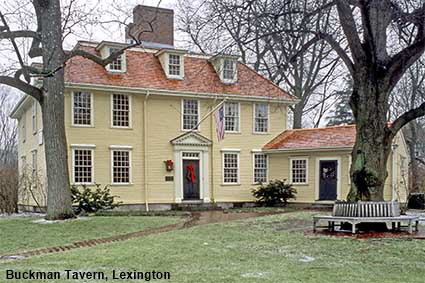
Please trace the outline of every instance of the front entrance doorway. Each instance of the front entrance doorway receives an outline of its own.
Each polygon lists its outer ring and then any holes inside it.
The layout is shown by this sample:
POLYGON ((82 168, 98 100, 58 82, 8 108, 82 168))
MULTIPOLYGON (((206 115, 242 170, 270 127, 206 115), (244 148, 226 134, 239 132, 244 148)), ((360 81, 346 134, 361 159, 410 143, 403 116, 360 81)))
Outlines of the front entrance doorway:
POLYGON ((183 171, 182 169, 183 191, 183 200, 200 200, 200 175, 199 160, 191 159, 183 159, 182 162, 183 171))
POLYGON ((338 160, 320 160, 319 170, 319 200, 337 200, 337 191, 338 171, 337 173, 338 167, 338 160))

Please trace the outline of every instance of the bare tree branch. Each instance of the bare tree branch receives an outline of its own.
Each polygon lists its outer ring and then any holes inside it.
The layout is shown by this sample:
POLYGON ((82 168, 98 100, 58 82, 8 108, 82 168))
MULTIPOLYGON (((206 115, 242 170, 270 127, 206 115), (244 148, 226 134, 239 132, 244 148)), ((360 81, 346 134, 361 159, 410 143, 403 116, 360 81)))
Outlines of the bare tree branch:
POLYGON ((330 35, 323 33, 320 32, 315 34, 317 35, 306 43, 302 47, 290 60, 290 61, 297 60, 295 59, 304 54, 312 45, 321 40, 325 40, 334 50, 341 58, 347 67, 351 74, 354 74, 355 70, 354 69, 354 65, 352 61, 346 52, 336 40, 330 35))
POLYGON ((75 49, 71 51, 66 52, 66 57, 65 62, 76 56, 80 56, 87 59, 91 60, 96 63, 102 66, 105 66, 111 63, 115 60, 125 52, 125 50, 138 46, 140 46, 140 43, 135 43, 137 44, 132 44, 118 50, 114 52, 109 56, 103 59, 103 58, 93 53, 80 49, 75 49))
POLYGON ((354 19, 351 11, 349 3, 344 0, 337 0, 337 9, 340 21, 341 26, 346 36, 350 50, 353 56, 354 63, 356 63, 364 57, 364 52, 363 47, 361 43, 354 19))
POLYGON ((390 131, 389 135, 393 137, 394 136, 395 136, 400 129, 405 125, 411 121, 417 118, 425 115, 425 102, 418 107, 410 110, 406 112, 400 116, 394 121, 389 129, 390 129, 390 131))
POLYGON ((29 84, 18 79, 6 76, 0 76, 0 84, 4 84, 15 88, 20 90, 29 95, 30 95, 36 99, 36 100, 41 101, 43 97, 42 95, 42 91, 39 89, 29 84))
POLYGON ((7 39, 24 38, 22 37, 31 38, 35 38, 39 39, 39 35, 35 32, 30 30, 20 30, 16 31, 0 31, 0 39, 7 39))
MULTIPOLYGON (((16 55, 18 59, 19 63, 23 69, 22 75, 23 73, 24 77, 28 83, 30 82, 30 78, 29 75, 23 67, 24 67, 24 62, 22 56, 18 47, 16 43, 15 38, 11 37, 13 38, 9 38, 15 51, 16 55)), ((2 12, 0 12, 0 18, 3 24, 6 29, 7 30, 5 31, 10 33, 10 28, 2 12)))

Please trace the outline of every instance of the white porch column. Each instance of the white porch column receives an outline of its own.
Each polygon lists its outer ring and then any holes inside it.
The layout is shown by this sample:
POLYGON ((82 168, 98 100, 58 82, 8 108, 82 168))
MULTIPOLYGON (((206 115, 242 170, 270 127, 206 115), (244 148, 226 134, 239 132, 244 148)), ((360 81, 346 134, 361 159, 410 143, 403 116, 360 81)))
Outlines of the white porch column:
POLYGON ((202 151, 202 172, 203 180, 202 185, 203 199, 204 203, 210 203, 211 201, 209 187, 209 151, 207 147, 207 150, 202 151))
POLYGON ((174 180, 175 198, 175 202, 177 203, 181 203, 183 198, 181 186, 182 186, 182 178, 181 180, 182 174, 182 169, 181 162, 182 164, 181 155, 181 151, 179 150, 174 150, 174 180))

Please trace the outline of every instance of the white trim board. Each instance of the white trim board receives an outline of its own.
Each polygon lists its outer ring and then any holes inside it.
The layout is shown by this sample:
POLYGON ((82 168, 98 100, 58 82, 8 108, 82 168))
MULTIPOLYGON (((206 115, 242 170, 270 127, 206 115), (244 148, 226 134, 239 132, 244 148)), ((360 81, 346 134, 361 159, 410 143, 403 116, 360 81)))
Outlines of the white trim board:
POLYGON ((92 92, 90 92, 82 90, 74 90, 76 91, 72 91, 71 96, 71 106, 70 104, 71 110, 71 126, 74 127, 79 127, 86 128, 95 127, 94 118, 95 120, 94 96, 92 92), (75 92, 89 93, 90 95, 90 125, 84 124, 75 124, 74 121, 74 100, 75 92))
POLYGON ((309 157, 302 156, 299 157, 289 157, 289 176, 290 184, 297 185, 309 185, 309 157), (305 160, 306 162, 306 182, 293 183, 293 179, 292 181, 293 176, 292 171, 293 171, 293 167, 292 161, 294 160, 305 160))
POLYGON ((112 86, 99 84, 74 83, 70 82, 66 82, 65 84, 66 88, 73 89, 81 89, 92 90, 107 91, 114 92, 114 91, 131 93, 144 94, 148 93, 155 95, 174 96, 194 98, 212 98, 214 99, 218 97, 227 98, 242 101, 254 101, 268 103, 279 103, 296 104, 301 100, 295 99, 290 99, 278 98, 259 96, 252 96, 235 94, 213 93, 203 93, 187 91, 178 91, 162 89, 156 89, 133 87, 112 86))

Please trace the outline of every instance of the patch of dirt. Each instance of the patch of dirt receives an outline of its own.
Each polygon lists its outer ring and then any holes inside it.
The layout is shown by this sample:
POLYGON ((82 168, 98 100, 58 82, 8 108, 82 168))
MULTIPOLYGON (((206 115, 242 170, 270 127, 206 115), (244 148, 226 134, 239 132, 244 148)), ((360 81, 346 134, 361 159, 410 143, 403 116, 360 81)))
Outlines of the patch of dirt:
POLYGON ((192 218, 190 221, 186 222, 184 228, 192 227, 193 226, 214 223, 232 221, 236 220, 252 218, 285 213, 287 212, 282 211, 258 212, 231 212, 218 210, 214 211, 192 212, 192 218))
POLYGON ((353 235, 351 232, 339 231, 332 232, 325 230, 313 232, 311 229, 305 231, 305 235, 314 236, 328 236, 346 238, 350 238, 356 240, 380 239, 412 239, 425 240, 425 232, 423 231, 414 232, 413 234, 409 234, 406 232, 378 232, 358 233, 353 235))

